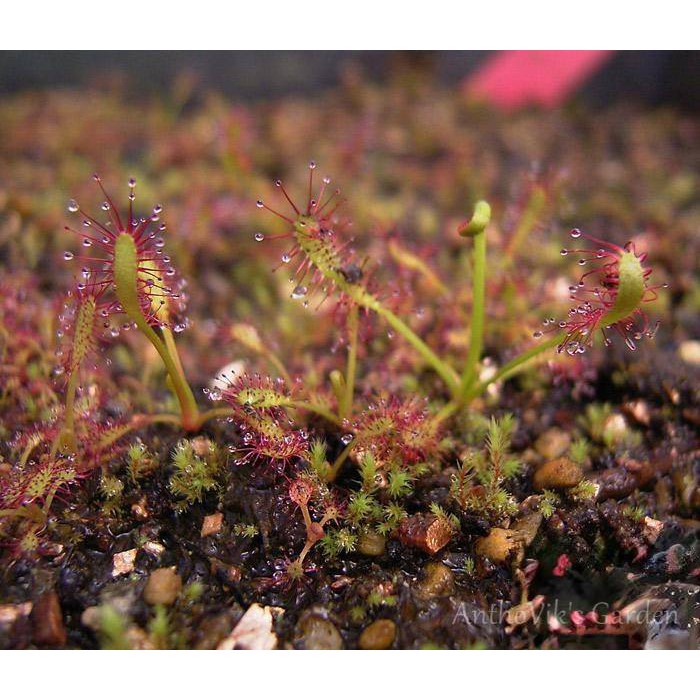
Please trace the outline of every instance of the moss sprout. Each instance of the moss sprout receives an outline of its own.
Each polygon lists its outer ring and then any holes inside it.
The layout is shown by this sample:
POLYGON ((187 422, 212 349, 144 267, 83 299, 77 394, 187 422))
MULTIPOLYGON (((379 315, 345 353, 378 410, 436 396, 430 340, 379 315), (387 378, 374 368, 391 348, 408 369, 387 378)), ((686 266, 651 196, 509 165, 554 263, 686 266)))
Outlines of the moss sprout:
POLYGON ((507 414, 500 419, 492 418, 485 441, 485 450, 471 453, 463 462, 452 480, 451 491, 452 497, 461 509, 483 513, 495 518, 514 513, 516 509, 515 501, 504 487, 504 482, 518 473, 522 467, 521 463, 509 454, 511 437, 515 426, 513 415, 507 414))
POLYGON ((179 499, 178 508, 183 510, 196 503, 202 502, 207 493, 217 489, 219 485, 218 476, 224 464, 220 450, 208 442, 202 447, 198 447, 193 440, 183 439, 176 446, 171 454, 173 472, 169 480, 169 490, 179 499))

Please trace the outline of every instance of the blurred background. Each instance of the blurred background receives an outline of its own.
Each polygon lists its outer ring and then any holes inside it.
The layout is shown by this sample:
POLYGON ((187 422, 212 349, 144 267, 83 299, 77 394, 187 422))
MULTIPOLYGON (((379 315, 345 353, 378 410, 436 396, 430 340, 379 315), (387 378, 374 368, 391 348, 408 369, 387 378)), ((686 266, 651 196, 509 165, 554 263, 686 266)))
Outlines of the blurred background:
POLYGON ((279 210, 290 210, 273 181, 280 177, 297 203, 308 195, 309 160, 343 192, 336 223, 358 261, 371 260, 371 278, 424 333, 446 331, 457 355, 463 351, 464 338, 435 322, 464 326, 458 317, 470 300, 454 297, 455 313, 434 315, 415 300, 424 297, 416 261, 429 260, 441 280, 461 279, 469 264, 468 249, 455 233, 477 199, 487 198, 494 210, 490 247, 506 274, 504 292, 495 291, 492 325, 495 349, 529 342, 545 313, 557 318, 568 300, 570 280, 580 274, 576 261, 559 254, 573 226, 620 245, 631 239, 653 259, 657 280, 670 283, 650 316, 665 317, 661 334, 700 337, 700 286, 697 275, 700 217, 700 93, 697 52, 535 51, 392 52, 46 52, 0 52, 0 270, 9 284, 20 286, 17 270, 32 276, 28 285, 63 296, 75 278, 80 240, 65 226, 81 227, 65 208, 73 197, 90 213, 102 198, 90 175, 99 171, 113 197, 125 207, 129 177, 138 180, 137 213, 162 202, 168 224, 167 248, 188 288, 192 318, 201 319, 187 341, 206 350, 197 362, 203 383, 218 370, 219 356, 211 352, 220 319, 266 319, 271 335, 294 357, 304 356, 302 327, 319 334, 315 304, 308 310, 292 298, 290 276, 276 273, 289 242, 272 240, 288 230, 286 222, 255 206, 259 198, 279 210))
POLYGON ((430 74, 443 85, 466 88, 480 86, 480 94, 499 102, 499 93, 507 84, 519 94, 501 99, 502 106, 521 106, 529 102, 543 102, 542 92, 554 91, 556 101, 575 95, 594 107, 631 99, 644 104, 674 104, 696 111, 700 106, 700 53, 691 51, 513 51, 509 52, 479 51, 386 52, 382 51, 228 51, 6 51, 0 53, 0 92, 6 93, 34 88, 53 87, 99 86, 109 82, 125 81, 133 92, 166 90, 183 73, 190 75, 200 87, 221 92, 231 98, 254 100, 295 94, 306 95, 338 85, 347 71, 360 71, 368 80, 381 81, 397 70, 410 67, 430 74))

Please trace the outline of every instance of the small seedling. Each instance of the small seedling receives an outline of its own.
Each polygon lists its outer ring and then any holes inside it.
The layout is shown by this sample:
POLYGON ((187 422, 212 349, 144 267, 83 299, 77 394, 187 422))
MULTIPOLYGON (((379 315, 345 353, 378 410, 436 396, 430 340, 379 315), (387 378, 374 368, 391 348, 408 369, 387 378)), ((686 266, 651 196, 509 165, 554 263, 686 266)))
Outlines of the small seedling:
POLYGON ((485 451, 475 452, 465 459, 452 480, 451 495, 461 509, 478 512, 497 519, 514 513, 517 508, 515 501, 502 484, 507 480, 516 475, 522 467, 519 461, 509 455, 511 436, 515 426, 513 415, 507 414, 500 419, 492 418, 485 443, 485 451))

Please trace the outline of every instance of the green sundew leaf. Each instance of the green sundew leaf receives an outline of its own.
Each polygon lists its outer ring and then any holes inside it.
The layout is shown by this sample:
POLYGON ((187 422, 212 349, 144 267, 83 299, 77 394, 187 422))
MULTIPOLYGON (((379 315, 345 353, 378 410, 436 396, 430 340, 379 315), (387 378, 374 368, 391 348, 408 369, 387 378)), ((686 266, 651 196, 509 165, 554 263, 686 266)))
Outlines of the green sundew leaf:
POLYGON ((81 300, 78 309, 75 322, 75 329, 72 347, 70 371, 75 371, 81 364, 92 347, 94 332, 97 306, 95 298, 90 296, 81 300))
POLYGON ((617 293, 613 306, 600 320, 599 326, 604 328, 631 316, 641 304, 645 291, 644 269, 641 260, 632 251, 627 251, 621 254, 618 265, 618 282, 617 293))

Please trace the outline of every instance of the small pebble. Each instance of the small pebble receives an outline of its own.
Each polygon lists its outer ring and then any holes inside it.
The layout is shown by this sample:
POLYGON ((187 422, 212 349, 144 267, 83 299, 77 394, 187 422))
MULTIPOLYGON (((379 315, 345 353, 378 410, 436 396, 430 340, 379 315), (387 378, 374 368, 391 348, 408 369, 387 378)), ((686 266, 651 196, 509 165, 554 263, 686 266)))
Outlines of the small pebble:
POLYGON ((485 537, 479 538, 476 543, 475 550, 478 555, 489 559, 494 562, 500 563, 505 561, 512 552, 522 551, 522 543, 517 539, 515 531, 501 528, 493 528, 489 534, 485 537))
POLYGON ((136 548, 116 553, 113 557, 112 576, 115 577, 125 574, 131 573, 134 569, 137 552, 136 548))
POLYGON ((354 579, 348 576, 343 575, 337 576, 331 585, 331 589, 335 591, 342 590, 352 583, 353 580, 354 579))
POLYGON ((678 350, 678 354, 685 363, 695 365, 700 365, 700 340, 687 340, 680 343, 678 350))
POLYGON ((155 557, 159 557, 165 551, 165 547, 161 543, 154 541, 147 541, 142 547, 143 551, 155 557))
POLYGON ((331 621, 316 613, 302 614, 295 631, 295 646, 308 650, 338 650, 343 648, 343 643, 342 638, 337 628, 331 621))
POLYGON ((172 605, 176 599, 182 587, 181 577, 176 573, 174 568, 160 568, 153 571, 150 575, 143 591, 144 600, 150 605, 172 605))
POLYGON ((81 615, 80 621, 82 625, 96 632, 100 630, 101 626, 101 607, 96 605, 94 606, 90 606, 84 609, 81 615))
POLYGON ((31 601, 18 604, 6 604, 0 605, 0 627, 9 626, 13 624, 18 618, 27 616, 31 613, 33 605, 31 601))
POLYGON ((145 495, 137 502, 131 505, 131 512, 136 519, 142 521, 146 521, 150 516, 147 506, 147 498, 145 495))
POLYGON ((570 446, 571 442, 571 437, 569 433, 557 427, 552 427, 541 434, 535 443, 535 448, 540 455, 548 460, 552 460, 562 456, 566 453, 570 446))
POLYGON ((617 444, 624 440, 629 431, 629 427, 624 416, 620 413, 615 412, 606 418, 603 425, 603 435, 605 442, 612 445, 617 444))
POLYGON ((208 515, 204 517, 200 533, 200 537, 206 537, 217 534, 221 531, 223 524, 223 513, 218 512, 211 515, 208 515))
POLYGON ((440 562, 430 562, 423 568, 423 577, 416 585, 414 589, 416 597, 426 600, 451 595, 454 591, 454 575, 450 568, 440 562))
POLYGON ((536 490, 553 489, 565 489, 575 487, 583 478, 583 472, 580 466, 568 458, 563 457, 546 462, 537 469, 533 477, 533 485, 536 490))
POLYGON ((419 549, 429 554, 434 554, 447 545, 454 533, 449 524, 444 519, 429 515, 418 514, 404 519, 397 530, 397 537, 402 544, 419 549))
POLYGON ((645 516, 643 522, 643 535, 646 541, 653 545, 656 541, 664 528, 664 522, 645 516))
POLYGON ((651 420, 649 404, 644 399, 639 399, 625 403, 623 409, 628 416, 641 425, 648 426, 650 425, 651 420))
POLYGON ((381 650, 390 648, 394 641, 396 634, 396 626, 394 622, 388 619, 378 619, 363 630, 359 638, 358 645, 360 649, 367 650, 381 650))
POLYGON ((386 547, 386 538, 377 533, 371 532, 367 532, 360 536, 358 544, 358 551, 365 556, 371 556, 375 557, 384 554, 386 547))
POLYGON ((62 647, 66 644, 67 636, 60 604, 57 594, 53 591, 46 591, 34 603, 31 615, 33 626, 33 641, 39 646, 54 648, 62 647))
POLYGON ((272 609, 267 606, 263 607, 254 602, 248 609, 229 636, 224 639, 217 647, 220 650, 245 649, 252 650, 266 650, 275 649, 277 645, 277 638, 272 628, 273 624, 272 609))

